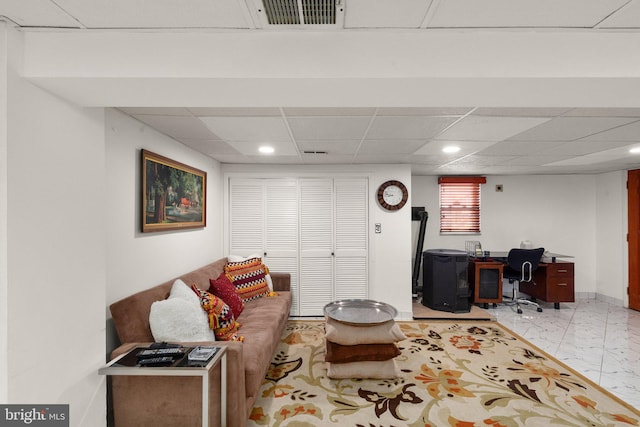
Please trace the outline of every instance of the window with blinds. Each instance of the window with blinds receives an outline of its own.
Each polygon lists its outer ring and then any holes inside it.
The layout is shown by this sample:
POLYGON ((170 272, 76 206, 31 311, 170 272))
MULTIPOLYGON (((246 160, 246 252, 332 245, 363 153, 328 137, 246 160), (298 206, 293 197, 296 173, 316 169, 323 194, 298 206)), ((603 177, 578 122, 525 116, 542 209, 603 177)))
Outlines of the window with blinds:
POLYGON ((438 181, 439 185, 440 221, 440 232, 446 234, 480 234, 481 195, 480 185, 486 183, 486 177, 440 177, 438 181))

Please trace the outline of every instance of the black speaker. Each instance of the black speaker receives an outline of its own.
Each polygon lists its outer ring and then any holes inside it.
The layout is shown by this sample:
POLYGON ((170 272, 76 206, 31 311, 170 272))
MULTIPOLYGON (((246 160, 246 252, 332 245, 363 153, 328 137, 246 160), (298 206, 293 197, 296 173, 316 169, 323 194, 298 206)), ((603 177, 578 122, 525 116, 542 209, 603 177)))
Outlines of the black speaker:
POLYGON ((441 249, 432 249, 423 252, 423 293, 422 304, 435 310, 459 313, 470 311, 470 290, 468 280, 468 254, 464 251, 441 249))

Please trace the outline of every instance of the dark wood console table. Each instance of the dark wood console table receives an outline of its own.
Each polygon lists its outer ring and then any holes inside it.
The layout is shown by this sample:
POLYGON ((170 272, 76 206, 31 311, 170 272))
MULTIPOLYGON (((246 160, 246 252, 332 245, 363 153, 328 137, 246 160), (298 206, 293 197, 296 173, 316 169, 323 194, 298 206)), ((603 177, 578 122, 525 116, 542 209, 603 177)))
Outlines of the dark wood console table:
POLYGON ((561 262, 541 263, 538 268, 534 273, 534 282, 521 282, 519 288, 520 291, 534 298, 547 302, 554 302, 554 309, 559 309, 559 303, 564 302, 574 302, 574 263, 559 261, 561 262))

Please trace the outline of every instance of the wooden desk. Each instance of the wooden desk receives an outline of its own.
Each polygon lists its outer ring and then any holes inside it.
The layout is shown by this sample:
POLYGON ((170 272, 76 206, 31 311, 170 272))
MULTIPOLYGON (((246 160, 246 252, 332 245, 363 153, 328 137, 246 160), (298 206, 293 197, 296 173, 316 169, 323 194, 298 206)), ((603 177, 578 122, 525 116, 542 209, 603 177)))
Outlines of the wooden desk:
POLYGON ((502 302, 503 263, 495 261, 484 261, 472 259, 469 264, 469 284, 473 287, 474 303, 484 303, 484 308, 488 308, 488 303, 495 305, 502 302))
POLYGON ((547 302, 554 302, 554 309, 559 309, 559 302, 574 302, 574 263, 570 262, 554 262, 550 263, 541 263, 538 268, 534 273, 534 283, 530 282, 521 282, 519 288, 520 291, 534 298, 547 302))

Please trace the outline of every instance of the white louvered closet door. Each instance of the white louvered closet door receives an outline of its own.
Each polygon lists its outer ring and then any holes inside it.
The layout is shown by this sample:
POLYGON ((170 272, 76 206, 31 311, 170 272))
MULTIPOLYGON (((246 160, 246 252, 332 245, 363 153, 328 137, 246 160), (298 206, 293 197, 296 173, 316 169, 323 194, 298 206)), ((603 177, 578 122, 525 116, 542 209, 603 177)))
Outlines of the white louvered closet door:
POLYGON ((264 228, 264 185, 262 180, 258 179, 230 179, 229 198, 230 207, 229 216, 229 236, 230 240, 229 255, 235 255, 246 256, 252 254, 263 253, 265 244, 263 232, 264 228))
POLYGON ((298 300, 298 204, 298 187, 297 180, 293 179, 282 180, 276 179, 265 179, 265 206, 266 206, 264 231, 265 231, 264 261, 270 270, 276 272, 287 272, 291 274, 291 287, 293 303, 291 310, 291 315, 297 315, 299 311, 298 300))
POLYGON ((261 255, 265 264, 272 272, 286 272, 291 274, 291 288, 293 299, 291 314, 296 316, 299 310, 298 303, 298 198, 297 179, 250 179, 234 178, 230 180, 229 193, 230 206, 229 221, 230 227, 229 254, 244 256, 255 254, 261 255))
POLYGON ((368 299, 368 180, 364 178, 346 178, 334 180, 335 206, 335 273, 334 296, 336 300, 347 299, 368 299))
POLYGON ((323 306, 334 300, 333 284, 334 280, 334 268, 333 264, 334 246, 334 214, 333 179, 300 179, 300 293, 299 297, 300 315, 323 315, 323 306))

